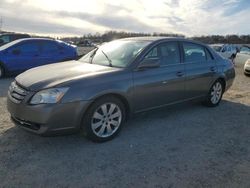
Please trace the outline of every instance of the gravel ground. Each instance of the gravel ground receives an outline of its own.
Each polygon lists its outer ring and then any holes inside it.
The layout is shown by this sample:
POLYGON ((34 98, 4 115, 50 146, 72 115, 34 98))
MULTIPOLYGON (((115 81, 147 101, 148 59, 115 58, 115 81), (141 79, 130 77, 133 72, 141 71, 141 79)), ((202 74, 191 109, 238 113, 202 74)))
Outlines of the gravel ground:
POLYGON ((127 122, 119 136, 112 141, 100 144, 93 143, 77 135, 54 137, 42 137, 28 133, 16 127, 10 122, 6 107, 6 93, 8 86, 12 79, 6 79, 0 80, 0 187, 109 187, 191 187, 224 187, 228 188, 243 187, 250 187, 250 78, 242 74, 242 67, 236 67, 237 75, 233 86, 224 96, 222 103, 216 108, 207 108, 195 102, 183 104, 139 114, 127 122))

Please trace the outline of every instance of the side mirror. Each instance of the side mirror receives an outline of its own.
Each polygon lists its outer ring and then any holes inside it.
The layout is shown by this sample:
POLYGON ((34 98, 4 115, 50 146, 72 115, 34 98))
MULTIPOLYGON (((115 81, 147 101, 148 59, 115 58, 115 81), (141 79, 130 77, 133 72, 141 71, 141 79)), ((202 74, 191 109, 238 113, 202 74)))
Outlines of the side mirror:
POLYGON ((160 66, 160 63, 159 58, 152 58, 150 59, 144 59, 140 64, 138 67, 138 69, 145 69, 152 68, 156 68, 160 66))
POLYGON ((14 49, 13 51, 12 49, 12 54, 17 55, 21 54, 20 53, 20 50, 18 49, 14 49))

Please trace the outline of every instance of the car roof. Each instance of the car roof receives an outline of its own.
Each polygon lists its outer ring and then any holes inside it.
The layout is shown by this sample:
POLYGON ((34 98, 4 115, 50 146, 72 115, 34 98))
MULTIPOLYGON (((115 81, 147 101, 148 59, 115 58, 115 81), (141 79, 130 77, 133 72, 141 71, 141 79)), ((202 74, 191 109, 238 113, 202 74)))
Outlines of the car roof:
POLYGON ((57 41, 55 39, 47 38, 24 38, 20 39, 14 40, 18 42, 27 41, 35 41, 39 40, 44 41, 57 41))
POLYGON ((181 37, 130 37, 132 38, 128 38, 118 39, 119 40, 124 40, 139 41, 150 41, 154 42, 152 41, 167 40, 176 40, 185 39, 181 37))
POLYGON ((0 47, 0 50, 4 50, 14 45, 24 41, 58 41, 50 38, 21 38, 23 39, 18 39, 4 45, 0 47))
POLYGON ((181 37, 135 37, 131 38, 127 38, 119 39, 117 40, 126 41, 148 41, 152 43, 155 43, 163 41, 175 41, 188 42, 198 44, 200 45, 207 46, 207 45, 198 41, 193 40, 181 37))

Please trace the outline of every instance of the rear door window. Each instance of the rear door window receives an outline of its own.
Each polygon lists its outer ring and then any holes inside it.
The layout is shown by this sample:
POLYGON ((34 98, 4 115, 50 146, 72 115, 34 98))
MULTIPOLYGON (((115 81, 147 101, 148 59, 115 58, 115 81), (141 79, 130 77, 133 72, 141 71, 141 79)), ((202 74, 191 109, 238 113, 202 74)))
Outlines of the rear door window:
POLYGON ((187 42, 183 42, 184 59, 184 62, 199 62, 206 61, 206 53, 204 47, 200 45, 192 43, 187 42))

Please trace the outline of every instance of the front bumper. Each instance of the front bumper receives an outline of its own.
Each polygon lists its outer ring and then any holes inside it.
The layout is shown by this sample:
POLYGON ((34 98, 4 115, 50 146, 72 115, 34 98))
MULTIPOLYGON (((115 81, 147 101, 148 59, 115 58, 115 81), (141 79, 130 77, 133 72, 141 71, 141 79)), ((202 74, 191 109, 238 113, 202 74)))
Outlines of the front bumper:
POLYGON ((66 133, 76 131, 80 128, 81 120, 85 111, 90 103, 90 101, 80 101, 68 103, 49 104, 31 105, 24 103, 20 103, 18 104, 9 99, 9 96, 7 99, 7 108, 11 116, 12 121, 18 126, 23 128, 34 133, 42 135, 49 135, 55 133, 61 133, 65 132, 66 133))

